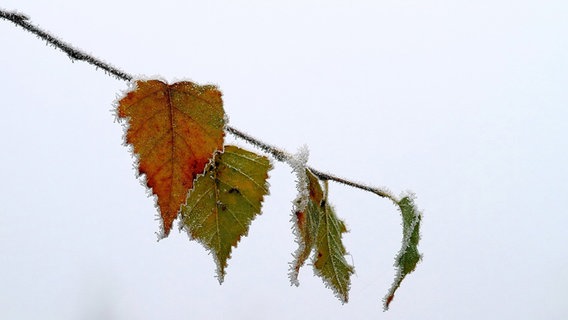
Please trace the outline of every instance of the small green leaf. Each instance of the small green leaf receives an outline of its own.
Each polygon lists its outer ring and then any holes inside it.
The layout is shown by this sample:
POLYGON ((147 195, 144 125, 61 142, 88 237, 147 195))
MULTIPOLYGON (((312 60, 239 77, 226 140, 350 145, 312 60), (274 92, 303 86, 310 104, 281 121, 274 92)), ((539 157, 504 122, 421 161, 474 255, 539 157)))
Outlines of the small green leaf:
POLYGON ((232 247, 236 247, 241 237, 247 235, 251 221, 261 212, 261 206, 264 196, 268 194, 267 173, 272 167, 268 158, 233 146, 225 146, 224 152, 216 155, 213 162, 208 165, 204 174, 198 177, 186 203, 182 208, 182 219, 184 229, 188 231, 191 238, 200 242, 208 249, 212 251, 217 267, 217 275, 219 282, 223 282, 227 261, 231 255, 232 247))
POLYGON ((292 270, 290 276, 293 283, 297 283, 297 278, 299 270, 313 250, 314 254, 312 261, 315 274, 321 277, 326 285, 333 290, 338 298, 345 304, 348 300, 348 294, 350 286, 350 277, 354 272, 354 268, 345 260, 346 250, 342 243, 342 233, 348 232, 345 223, 338 219, 332 207, 327 200, 327 192, 323 191, 318 179, 308 168, 307 170, 309 198, 308 203, 304 211, 296 212, 296 225, 299 247, 295 255, 295 260, 292 264, 292 270))
POLYGON ((345 304, 348 300, 348 294, 350 287, 350 277, 354 272, 354 268, 348 264, 345 258, 346 250, 342 243, 342 233, 348 232, 345 223, 337 218, 333 209, 327 202, 320 209, 321 215, 317 234, 316 251, 313 263, 316 274, 323 278, 324 282, 328 286, 333 290, 338 298, 345 304))
POLYGON ((421 219, 421 214, 414 204, 414 195, 410 195, 402 198, 398 203, 399 208, 401 212, 403 221, 403 236, 402 247, 395 259, 395 266, 397 269, 397 273, 394 281, 388 293, 384 299, 384 309, 388 310, 389 306, 393 299, 396 291, 405 277, 410 273, 414 271, 418 262, 420 261, 422 257, 417 248, 420 239, 420 235, 419 231, 421 219))

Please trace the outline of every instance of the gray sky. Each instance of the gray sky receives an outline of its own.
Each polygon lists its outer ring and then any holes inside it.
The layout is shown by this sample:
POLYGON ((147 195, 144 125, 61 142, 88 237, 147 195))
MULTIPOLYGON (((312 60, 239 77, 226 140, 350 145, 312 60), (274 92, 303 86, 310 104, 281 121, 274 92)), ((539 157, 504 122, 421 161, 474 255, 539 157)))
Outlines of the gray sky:
POLYGON ((417 204, 424 212, 421 247, 425 259, 400 287, 389 312, 383 313, 381 301, 394 278, 393 260, 401 243, 400 217, 391 203, 366 192, 331 184, 330 199, 351 231, 343 237, 356 271, 348 304, 342 305, 306 265, 300 274, 300 287, 291 287, 286 273, 296 247, 289 222, 295 191, 294 177, 287 165, 276 163, 270 179, 271 193, 248 235, 233 252, 223 286, 218 286, 213 259, 200 245, 174 230, 168 238, 156 243, 156 208, 132 170, 133 160, 122 143, 123 127, 114 121, 113 100, 127 85, 82 62, 71 63, 67 56, 6 21, 0 21, 0 81, 2 98, 0 124, 0 319, 260 319, 564 319, 568 317, 568 261, 566 228, 568 216, 563 203, 568 189, 568 107, 568 4, 564 1, 291 1, 285 2, 175 1, 59 1, 39 2, 6 0, 1 7, 27 13, 33 22, 70 43, 133 74, 217 84, 224 93, 225 109, 233 126, 292 152, 307 143, 311 153, 309 165, 366 183, 390 188, 395 194, 410 189, 418 195, 417 204))

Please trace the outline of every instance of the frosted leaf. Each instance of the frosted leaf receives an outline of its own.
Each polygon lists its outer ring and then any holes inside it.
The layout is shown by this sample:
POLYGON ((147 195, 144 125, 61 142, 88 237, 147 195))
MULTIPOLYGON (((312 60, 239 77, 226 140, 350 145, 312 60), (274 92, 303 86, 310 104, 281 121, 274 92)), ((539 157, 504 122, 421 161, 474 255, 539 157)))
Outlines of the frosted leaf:
POLYGON ((309 156, 309 151, 306 145, 300 147, 295 155, 288 157, 287 162, 291 167, 296 176, 297 195, 293 202, 293 206, 291 218, 293 232, 295 236, 295 240, 299 247, 293 255, 294 259, 290 266, 289 278, 292 285, 299 286, 298 276, 299 270, 307 258, 313 247, 313 243, 306 244, 306 237, 308 237, 308 231, 303 229, 306 227, 300 223, 300 216, 306 219, 309 216, 308 207, 310 193, 309 188, 310 182, 307 175, 307 163, 309 156))
POLYGON ((139 77, 129 83, 130 91, 124 93, 117 103, 118 118, 125 119, 125 142, 132 146, 131 150, 138 168, 138 174, 157 199, 157 208, 162 218, 159 234, 162 238, 168 235, 173 223, 179 216, 180 209, 197 175, 201 174, 215 152, 223 148, 224 129, 223 117, 224 113, 220 91, 216 87, 209 85, 202 86, 188 81, 169 84, 165 81, 152 79, 145 81, 139 77))
POLYGON ((251 223, 260 212, 263 200, 268 193, 268 172, 272 167, 270 160, 267 157, 230 145, 225 147, 223 153, 216 154, 215 160, 208 165, 204 174, 199 176, 182 209, 183 228, 188 232, 190 238, 200 242, 211 252, 217 266, 216 272, 219 283, 223 282, 228 264, 233 248, 236 248, 242 237, 247 235, 251 223))
POLYGON ((330 288, 338 299, 344 304, 348 302, 348 295, 351 283, 350 279, 354 272, 354 268, 346 261, 345 256, 348 254, 342 242, 342 234, 348 232, 346 224, 336 216, 335 211, 327 200, 325 204, 320 208, 321 216, 317 230, 317 237, 314 256, 312 261, 314 269, 314 273, 322 279, 326 287, 330 288))
POLYGON ((420 239, 420 235, 419 231, 422 214, 414 204, 415 196, 411 191, 401 195, 401 200, 397 202, 401 213, 403 222, 403 238, 401 248, 395 259, 396 275, 393 283, 387 294, 383 300, 384 304, 384 311, 388 310, 390 304, 394 298, 394 294, 399 287, 404 278, 409 274, 414 271, 418 262, 422 259, 422 255, 418 251, 418 243, 420 239))
POLYGON ((319 179, 309 168, 304 170, 308 181, 307 188, 307 205, 301 210, 293 212, 292 220, 298 248, 294 254, 294 259, 290 267, 289 277, 292 285, 299 285, 298 277, 300 269, 312 253, 312 264, 316 275, 321 277, 326 287, 330 288, 343 304, 348 301, 348 293, 350 285, 350 278, 354 271, 353 267, 347 263, 345 257, 347 253, 342 242, 342 234, 348 231, 344 222, 337 217, 332 206, 327 201, 327 182, 324 190, 321 185, 319 179))

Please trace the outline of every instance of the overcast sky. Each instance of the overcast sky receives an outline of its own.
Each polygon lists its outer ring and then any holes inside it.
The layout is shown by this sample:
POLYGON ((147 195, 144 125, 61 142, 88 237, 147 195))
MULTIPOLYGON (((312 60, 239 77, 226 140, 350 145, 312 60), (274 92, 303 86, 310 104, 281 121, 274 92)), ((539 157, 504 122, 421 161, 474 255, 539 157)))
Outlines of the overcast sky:
POLYGON ((286 273, 296 246, 289 221, 296 188, 290 167, 276 162, 270 178, 271 192, 248 234, 235 249, 222 287, 216 282, 214 260, 201 245, 176 231, 158 243, 155 203, 135 176, 132 157, 122 144, 123 127, 114 120, 113 101, 128 85, 83 62, 72 63, 67 56, 7 21, 0 21, 0 182, 0 319, 530 319, 568 319, 568 214, 564 203, 568 189, 568 3, 564 1, 408 1, 192 1, 37 1, 3 0, 1 8, 26 13, 34 23, 78 47, 133 74, 220 85, 231 125, 292 152, 305 144, 310 148, 310 165, 357 181, 390 188, 395 194, 412 189, 424 214, 420 249, 425 258, 403 283, 387 313, 382 312, 382 299, 394 278, 393 262, 402 238, 399 212, 387 201, 359 190, 331 183, 330 200, 351 231, 343 237, 355 269, 349 303, 343 306, 306 265, 300 274, 300 287, 291 287, 286 273))

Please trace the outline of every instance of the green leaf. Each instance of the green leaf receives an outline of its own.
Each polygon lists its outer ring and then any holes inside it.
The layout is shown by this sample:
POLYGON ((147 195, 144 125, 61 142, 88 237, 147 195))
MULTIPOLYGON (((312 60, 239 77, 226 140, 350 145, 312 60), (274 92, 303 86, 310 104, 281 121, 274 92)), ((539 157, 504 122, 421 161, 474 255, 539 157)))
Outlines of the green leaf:
POLYGON ((295 256, 296 258, 292 265, 291 279, 294 284, 294 275, 297 279, 299 270, 313 249, 314 253, 312 261, 315 274, 321 277, 326 285, 333 290, 337 297, 345 304, 348 300, 348 294, 350 287, 350 278, 355 269, 345 260, 346 250, 342 243, 342 233, 348 232, 345 223, 338 219, 333 208, 327 201, 327 192, 323 191, 318 179, 308 168, 307 170, 309 198, 305 211, 296 212, 296 226, 299 248, 295 256))
POLYGON ((421 259, 422 257, 417 248, 420 239, 420 235, 419 231, 421 219, 421 212, 415 207, 413 195, 409 195, 402 198, 398 203, 399 209, 401 212, 403 220, 403 236, 402 247, 395 259, 395 266, 397 269, 397 273, 394 281, 388 293, 384 299, 384 309, 388 310, 390 304, 394 298, 394 294, 399 287, 404 278, 409 274, 415 270, 417 264, 421 259))
POLYGON ((354 272, 354 268, 346 262, 345 256, 347 253, 342 243, 342 233, 348 232, 344 222, 338 219, 332 207, 326 202, 324 207, 320 207, 322 213, 319 224, 317 236, 316 251, 314 262, 315 273, 323 278, 324 282, 328 286, 333 290, 338 298, 345 304, 348 300, 348 294, 350 287, 350 277, 354 272))
POLYGON ((236 247, 241 237, 247 235, 251 221, 261 212, 261 206, 264 196, 268 194, 268 172, 272 167, 268 158, 233 146, 225 146, 224 152, 216 155, 213 162, 208 165, 204 174, 197 178, 195 185, 182 209, 182 218, 183 226, 192 239, 199 241, 212 252, 217 266, 217 275, 219 282, 223 282, 227 261, 231 255, 232 247, 236 247))

